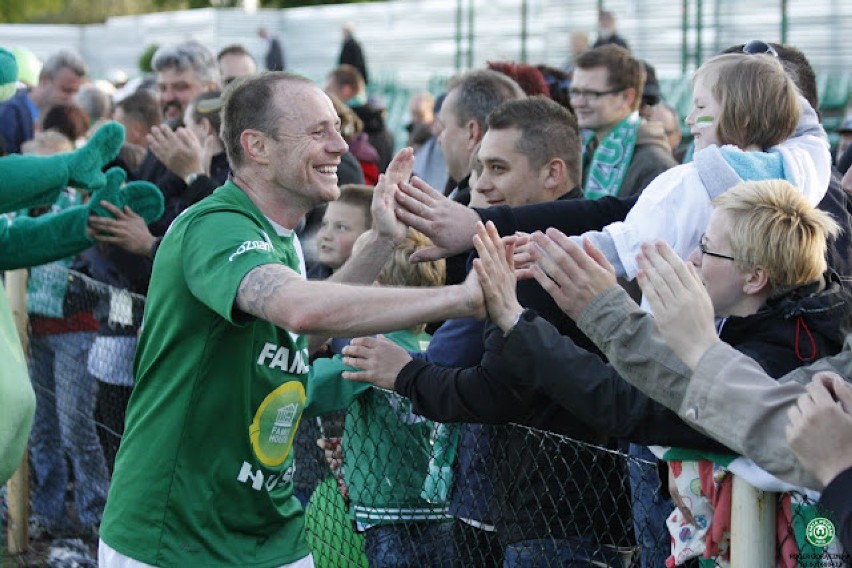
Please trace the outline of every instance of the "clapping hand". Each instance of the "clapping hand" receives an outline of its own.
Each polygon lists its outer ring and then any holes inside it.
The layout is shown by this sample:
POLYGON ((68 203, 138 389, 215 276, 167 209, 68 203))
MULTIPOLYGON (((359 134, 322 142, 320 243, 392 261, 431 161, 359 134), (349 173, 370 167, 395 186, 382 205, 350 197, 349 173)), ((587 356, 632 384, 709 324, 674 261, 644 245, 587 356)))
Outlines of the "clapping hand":
POLYGON ((484 226, 480 221, 476 226, 476 235, 472 240, 479 256, 473 263, 482 291, 489 318, 505 333, 511 329, 523 310, 516 297, 516 278, 514 268, 514 245, 515 237, 508 237, 501 239, 494 224, 490 221, 484 226))
POLYGON ((636 276, 645 298, 650 304, 657 326, 669 346, 688 367, 694 370, 703 354, 718 340, 714 324, 714 309, 701 279, 693 265, 680 259, 668 244, 661 242, 654 244, 645 243, 636 259, 640 269, 636 276))

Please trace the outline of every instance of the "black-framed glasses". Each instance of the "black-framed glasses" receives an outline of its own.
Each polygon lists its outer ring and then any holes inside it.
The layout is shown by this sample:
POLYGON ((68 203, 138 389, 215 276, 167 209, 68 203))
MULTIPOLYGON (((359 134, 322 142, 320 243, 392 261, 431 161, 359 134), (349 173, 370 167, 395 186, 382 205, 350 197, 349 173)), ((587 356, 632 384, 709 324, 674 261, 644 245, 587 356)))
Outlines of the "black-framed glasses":
POLYGON ((698 245, 702 256, 709 256, 718 258, 725 259, 732 261, 736 261, 736 259, 732 256, 707 250, 706 241, 706 235, 702 234, 698 245))
POLYGON ((602 91, 587 89, 569 89, 568 93, 570 98, 573 99, 583 98, 587 100, 597 100, 602 97, 608 95, 619 93, 625 90, 625 88, 616 88, 611 90, 602 91))
POLYGON ((753 55, 770 55, 777 58, 778 56, 777 52, 770 44, 760 40, 751 40, 743 46, 743 53, 753 55))

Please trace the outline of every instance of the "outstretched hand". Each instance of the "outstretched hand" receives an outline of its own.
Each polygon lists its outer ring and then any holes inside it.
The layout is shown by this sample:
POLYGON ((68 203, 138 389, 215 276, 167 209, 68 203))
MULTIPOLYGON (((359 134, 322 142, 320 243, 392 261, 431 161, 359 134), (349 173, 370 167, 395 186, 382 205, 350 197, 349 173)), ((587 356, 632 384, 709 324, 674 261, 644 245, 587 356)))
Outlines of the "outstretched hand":
POLYGON ((537 232, 530 237, 535 247, 530 248, 530 254, 536 262, 528 269, 535 279, 554 299, 559 307, 574 320, 578 319, 590 302, 608 288, 617 285, 614 269, 602 253, 587 240, 584 240, 582 248, 560 231, 550 227, 545 233, 537 232))
POLYGON ((378 183, 375 187, 371 207, 373 223, 373 229, 380 237, 388 239, 395 243, 401 242, 406 237, 407 227, 395 216, 395 198, 399 191, 401 184, 407 182, 411 176, 414 160, 413 149, 406 147, 399 151, 393 158, 384 174, 380 175, 378 183))
POLYGON ((342 351, 344 364, 361 370, 359 371, 345 371, 341 374, 344 379, 371 383, 377 387, 392 391, 399 373, 412 359, 411 355, 403 348, 382 336, 354 338, 342 351))
POLYGON ((535 260, 535 245, 532 241, 530 233, 518 231, 514 235, 514 258, 513 258, 515 273, 517 280, 533 279, 531 268, 535 260))
POLYGON ((646 243, 642 245, 637 261, 639 268, 637 279, 645 298, 649 303, 658 328, 669 346, 690 369, 694 369, 703 355, 718 339, 714 324, 714 309, 702 281, 693 265, 685 262, 664 241, 654 244, 646 243))
POLYGON ((122 125, 111 120, 98 128, 84 146, 67 154, 68 184, 73 187, 82 189, 95 190, 104 186, 107 180, 102 170, 104 166, 116 158, 124 140, 124 129, 122 125))
POLYGON ((419 178, 415 177, 409 182, 402 183, 396 197, 398 206, 396 212, 397 217, 405 224, 423 233, 431 239, 435 246, 419 249, 409 258, 413 262, 431 261, 451 256, 471 249, 473 237, 475 233, 475 225, 479 218, 475 211, 451 200, 419 178))
POLYGON ((88 223, 89 227, 93 234, 93 238, 97 241, 116 245, 132 253, 145 257, 151 253, 155 240, 143 218, 134 212, 129 206, 125 206, 123 211, 108 201, 101 201, 100 205, 112 214, 114 218, 97 216, 90 216, 88 223))
POLYGON ((788 413, 789 423, 786 429, 787 440, 800 462, 821 482, 826 485, 840 473, 852 467, 852 386, 836 373, 830 372, 821 372, 815 374, 805 393, 800 396, 796 405, 789 408, 788 413))
POLYGON ((490 221, 485 225, 478 221, 473 242, 479 256, 473 262, 473 266, 479 280, 489 318, 505 333, 512 328, 519 315, 523 310, 516 297, 516 282, 513 258, 515 237, 508 237, 501 239, 494 224, 490 221))

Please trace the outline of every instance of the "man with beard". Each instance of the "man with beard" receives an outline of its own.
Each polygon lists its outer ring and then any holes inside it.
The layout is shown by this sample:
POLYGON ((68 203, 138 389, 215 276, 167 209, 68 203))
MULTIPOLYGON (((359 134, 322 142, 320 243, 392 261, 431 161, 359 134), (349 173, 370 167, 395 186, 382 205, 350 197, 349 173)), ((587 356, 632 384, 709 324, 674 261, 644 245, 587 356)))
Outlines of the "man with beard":
POLYGON ((149 227, 155 236, 162 236, 171 222, 182 210, 202 199, 208 194, 196 194, 187 191, 189 175, 185 180, 172 172, 174 160, 188 160, 197 149, 188 142, 193 133, 183 130, 182 118, 188 105, 197 94, 219 87, 219 75, 216 57, 210 50, 194 39, 177 45, 160 47, 154 55, 152 65, 157 73, 156 81, 158 96, 166 126, 152 128, 150 136, 163 148, 157 155, 149 150, 135 177, 155 183, 163 193, 166 205, 166 212, 160 220, 149 227))

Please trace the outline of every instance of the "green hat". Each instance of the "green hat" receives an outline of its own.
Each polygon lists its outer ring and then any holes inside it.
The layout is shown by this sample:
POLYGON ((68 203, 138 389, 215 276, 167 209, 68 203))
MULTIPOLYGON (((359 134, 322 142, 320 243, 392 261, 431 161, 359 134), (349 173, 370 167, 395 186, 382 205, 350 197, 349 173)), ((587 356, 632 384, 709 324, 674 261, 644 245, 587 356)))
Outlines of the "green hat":
POLYGON ((10 98, 14 95, 16 88, 16 84, 18 76, 18 67, 17 62, 13 54, 5 49, 0 48, 0 101, 4 101, 10 98))

